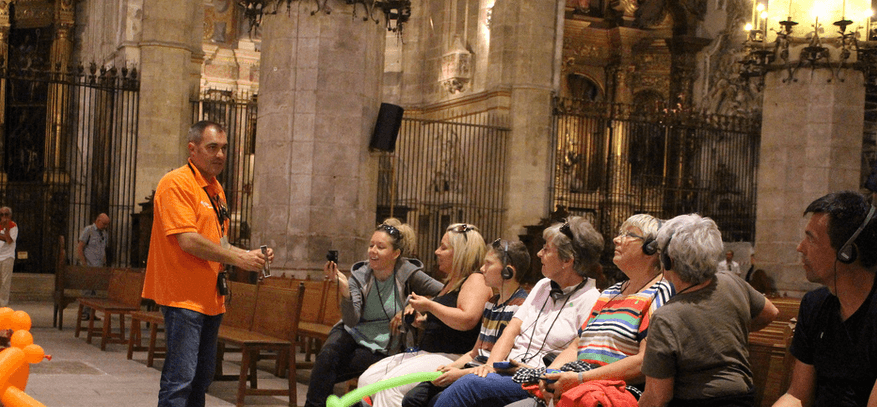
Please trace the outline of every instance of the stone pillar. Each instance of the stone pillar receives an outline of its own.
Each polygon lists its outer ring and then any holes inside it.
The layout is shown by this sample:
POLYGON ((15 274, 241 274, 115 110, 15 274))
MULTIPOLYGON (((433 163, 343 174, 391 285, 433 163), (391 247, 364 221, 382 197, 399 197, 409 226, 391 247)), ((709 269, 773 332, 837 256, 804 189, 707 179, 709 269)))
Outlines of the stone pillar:
POLYGON ((554 209, 548 206, 553 162, 552 145, 552 114, 551 110, 554 76, 559 70, 559 54, 556 44, 563 31, 558 29, 558 0, 537 0, 532 1, 499 1, 494 4, 491 23, 491 43, 489 59, 491 87, 510 88, 510 110, 508 115, 511 127, 505 196, 507 210, 503 224, 505 229, 502 235, 508 238, 526 233, 525 226, 536 224, 554 209))
POLYGON ((298 276, 305 273, 321 274, 327 250, 335 249, 340 251, 340 264, 345 267, 363 258, 375 223, 377 180, 377 154, 369 152, 368 147, 380 104, 385 38, 385 25, 352 17, 354 9, 341 1, 329 0, 330 14, 319 13, 312 15, 313 3, 293 2, 288 13, 282 7, 277 14, 265 16, 263 20, 259 107, 256 150, 253 236, 252 245, 266 244, 276 248, 275 270, 293 272, 298 276))
POLYGON ((802 68, 794 75, 797 80, 783 83, 782 79, 787 77, 787 71, 770 71, 765 78, 762 131, 758 180, 756 235, 756 257, 759 265, 773 277, 780 292, 796 297, 817 286, 804 280, 802 265, 796 247, 802 238, 806 220, 802 214, 807 205, 815 199, 829 192, 843 190, 858 190, 859 183, 864 111, 864 81, 862 73, 851 69, 841 69, 838 77, 833 77, 831 70, 802 68))
POLYGON ((161 177, 167 172, 184 164, 188 154, 185 147, 186 134, 193 121, 191 99, 197 95, 202 58, 201 43, 204 13, 203 2, 171 0, 143 0, 142 36, 139 44, 141 51, 141 78, 139 116, 139 135, 137 157, 135 199, 139 200, 151 195, 161 177))

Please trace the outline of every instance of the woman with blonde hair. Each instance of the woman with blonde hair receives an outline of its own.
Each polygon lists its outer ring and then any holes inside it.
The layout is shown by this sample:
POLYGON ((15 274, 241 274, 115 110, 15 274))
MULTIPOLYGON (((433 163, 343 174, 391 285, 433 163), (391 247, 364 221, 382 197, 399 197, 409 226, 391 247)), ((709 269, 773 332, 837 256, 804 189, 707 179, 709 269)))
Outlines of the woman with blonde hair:
MULTIPOLYGON (((459 223, 450 225, 435 252, 439 271, 445 275, 445 285, 435 298, 430 299, 422 293, 412 292, 409 301, 410 308, 405 313, 413 317, 413 326, 422 330, 416 347, 405 352, 382 360, 374 364, 360 376, 358 386, 362 387, 389 377, 395 377, 410 373, 434 371, 437 367, 451 363, 472 348, 478 337, 482 313, 486 302, 492 295, 492 291, 486 284, 484 275, 477 273, 485 257, 486 245, 476 226, 459 223)), ((374 406, 399 406, 406 393, 417 384, 413 383, 378 392, 372 398, 374 406)))
POLYGON ((328 261, 324 268, 325 277, 338 282, 342 320, 334 326, 316 358, 312 372, 305 406, 310 407, 325 407, 328 396, 332 393, 334 384, 358 377, 368 366, 398 351, 400 342, 399 328, 402 324, 402 314, 407 296, 415 290, 428 295, 437 295, 442 288, 442 283, 430 277, 422 271, 422 263, 410 257, 416 244, 416 235, 411 227, 391 217, 376 227, 371 237, 368 250, 368 259, 357 263, 352 266, 349 278, 342 273, 334 262, 328 261))

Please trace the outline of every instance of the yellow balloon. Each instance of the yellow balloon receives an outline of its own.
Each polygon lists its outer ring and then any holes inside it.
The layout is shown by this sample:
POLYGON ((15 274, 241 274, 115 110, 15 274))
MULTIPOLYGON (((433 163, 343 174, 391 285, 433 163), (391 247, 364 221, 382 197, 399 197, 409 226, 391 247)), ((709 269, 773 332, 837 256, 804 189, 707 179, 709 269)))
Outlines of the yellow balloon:
POLYGON ((10 339, 11 345, 17 348, 24 348, 29 345, 33 344, 33 336, 29 331, 25 330, 18 330, 13 333, 10 339))
POLYGON ((11 321, 10 328, 14 330, 28 330, 28 332, 32 325, 30 316, 24 311, 14 311, 11 316, 11 321))

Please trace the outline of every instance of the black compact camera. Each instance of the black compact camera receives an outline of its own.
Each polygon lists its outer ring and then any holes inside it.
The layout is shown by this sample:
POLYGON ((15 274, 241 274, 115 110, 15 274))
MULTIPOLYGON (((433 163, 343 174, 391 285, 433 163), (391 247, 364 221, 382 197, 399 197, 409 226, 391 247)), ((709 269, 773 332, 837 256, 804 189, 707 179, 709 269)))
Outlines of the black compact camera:
POLYGON ((218 274, 217 283, 217 287, 219 294, 225 296, 229 295, 228 273, 224 271, 218 274))
POLYGON ((337 250, 329 250, 326 256, 327 261, 333 262, 337 264, 338 262, 338 256, 339 254, 337 250))

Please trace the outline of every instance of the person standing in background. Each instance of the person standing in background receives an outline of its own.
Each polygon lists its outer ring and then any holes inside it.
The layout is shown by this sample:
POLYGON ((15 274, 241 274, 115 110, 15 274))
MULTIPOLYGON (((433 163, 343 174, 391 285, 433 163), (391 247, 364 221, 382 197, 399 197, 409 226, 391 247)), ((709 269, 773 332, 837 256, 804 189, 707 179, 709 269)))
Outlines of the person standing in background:
POLYGON ((718 272, 730 274, 742 278, 739 264, 733 260, 734 254, 733 250, 727 250, 725 253, 726 259, 719 262, 717 269, 718 272))
POLYGON ((106 250, 108 238, 107 228, 110 223, 110 219, 107 214, 101 213, 96 219, 93 224, 85 227, 82 231, 80 235, 76 253, 79 264, 91 267, 101 267, 106 265, 106 250))
POLYGON ((11 220, 12 212, 10 207, 4 206, 0 208, 0 307, 6 307, 9 302, 10 292, 18 231, 18 226, 11 220))
MULTIPOLYGON (((85 227, 82 231, 80 235, 77 247, 76 254, 79 264, 90 267, 102 267, 106 265, 106 250, 108 239, 108 234, 106 230, 110 223, 110 218, 105 213, 101 213, 96 219, 93 224, 85 227)), ((87 320, 90 318, 91 309, 87 307, 82 311, 81 320, 87 320)), ((83 297, 92 297, 96 295, 96 290, 83 290, 83 297)))

